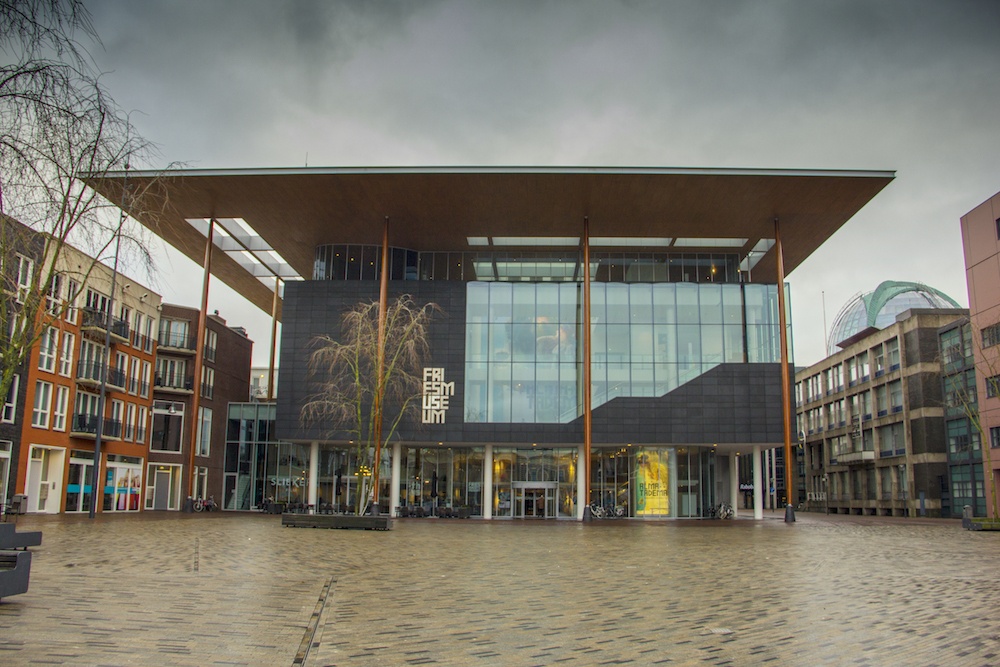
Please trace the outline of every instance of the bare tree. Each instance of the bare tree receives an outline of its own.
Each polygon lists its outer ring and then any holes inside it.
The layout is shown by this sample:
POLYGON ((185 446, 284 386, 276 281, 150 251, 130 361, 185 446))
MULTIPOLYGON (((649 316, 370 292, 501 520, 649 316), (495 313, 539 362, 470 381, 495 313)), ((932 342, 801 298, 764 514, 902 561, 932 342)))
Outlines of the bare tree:
POLYGON ((306 401, 300 412, 303 423, 321 426, 331 439, 347 436, 354 442, 358 468, 371 471, 372 485, 357 495, 357 513, 364 514, 371 501, 373 491, 379 485, 379 451, 389 443, 404 417, 418 413, 422 386, 422 368, 429 354, 428 329, 432 316, 441 310, 436 304, 419 305, 407 294, 387 303, 384 351, 385 364, 381 385, 377 380, 379 302, 361 303, 343 314, 341 339, 324 336, 315 339, 309 367, 315 390, 306 401), (382 438, 376 443, 376 421, 382 418, 382 438), (374 408, 377 398, 383 408, 379 416, 374 408))
POLYGON ((154 147, 137 133, 127 114, 117 106, 100 83, 101 76, 77 36, 100 44, 86 9, 79 0, 0 0, 0 173, 0 254, 5 292, 0 301, 0 395, 6 396, 15 373, 50 323, 61 316, 77 295, 60 294, 60 257, 65 246, 74 244, 94 258, 94 265, 75 267, 81 285, 98 261, 121 257, 124 265, 137 264, 150 273, 153 265, 146 233, 127 221, 125 213, 150 201, 164 201, 147 195, 159 185, 153 180, 140 191, 123 181, 121 202, 108 202, 86 185, 87 180, 125 179, 130 165, 150 159, 154 147))
MULTIPOLYGON (((979 404, 978 380, 974 377, 968 383, 964 371, 945 376, 945 408, 957 409, 961 412, 978 435, 982 459, 984 492, 990 505, 991 516, 1000 518, 997 488, 993 481, 989 435, 982 419, 979 404)), ((966 317, 959 329, 959 339, 956 344, 942 350, 942 372, 949 368, 965 367, 965 359, 972 358, 975 375, 983 378, 987 397, 1000 396, 1000 355, 984 346, 980 331, 966 317)), ((975 494, 975 479, 973 475, 972 483, 975 494)))

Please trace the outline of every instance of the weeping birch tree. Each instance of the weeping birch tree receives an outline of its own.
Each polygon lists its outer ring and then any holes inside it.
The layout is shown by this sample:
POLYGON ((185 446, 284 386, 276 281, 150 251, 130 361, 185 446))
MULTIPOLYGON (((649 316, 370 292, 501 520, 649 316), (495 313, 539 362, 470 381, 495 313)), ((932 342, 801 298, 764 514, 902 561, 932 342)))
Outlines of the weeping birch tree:
POLYGON ((49 325, 63 315, 78 295, 65 293, 59 260, 65 246, 72 244, 93 257, 92 263, 74 267, 74 283, 83 285, 98 262, 122 259, 122 266, 137 265, 151 274, 153 264, 148 236, 138 225, 129 224, 125 213, 163 198, 147 196, 159 185, 153 180, 140 191, 127 182, 128 166, 150 159, 154 147, 139 135, 125 112, 117 106, 106 89, 84 43, 99 45, 99 40, 83 3, 78 0, 0 0, 0 251, 4 292, 0 305, 0 395, 6 396, 15 374, 49 325), (121 201, 109 202, 86 185, 94 179, 121 179, 121 201))
POLYGON ((422 370, 429 355, 428 330, 432 317, 441 310, 435 303, 419 305, 408 294, 387 302, 382 382, 378 381, 379 336, 378 331, 379 305, 377 301, 358 304, 342 316, 342 336, 336 338, 326 335, 315 338, 308 368, 313 391, 301 409, 300 417, 303 424, 318 427, 331 439, 343 439, 345 434, 353 443, 360 486, 369 471, 372 481, 356 499, 355 508, 358 514, 364 514, 372 501, 374 490, 379 487, 381 450, 389 444, 403 419, 419 415, 422 387, 422 370), (382 419, 381 438, 376 442, 377 419, 382 419), (383 406, 379 415, 373 407, 377 404, 383 406))

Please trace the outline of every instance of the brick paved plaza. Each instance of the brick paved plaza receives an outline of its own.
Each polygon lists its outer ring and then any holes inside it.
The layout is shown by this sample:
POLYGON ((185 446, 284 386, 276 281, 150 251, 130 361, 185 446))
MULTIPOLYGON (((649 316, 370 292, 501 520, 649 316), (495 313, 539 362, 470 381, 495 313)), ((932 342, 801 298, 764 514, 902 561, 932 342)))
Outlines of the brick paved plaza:
POLYGON ((134 516, 82 517, 20 517, 19 530, 42 529, 43 545, 34 549, 30 592, 0 602, 0 665, 462 665, 755 665, 995 665, 1000 663, 1000 533, 966 532, 954 521, 799 514, 797 524, 785 525, 776 514, 760 522, 607 522, 595 524, 418 519, 399 521, 390 533, 282 528, 278 516, 224 514, 190 515, 148 513, 134 516))

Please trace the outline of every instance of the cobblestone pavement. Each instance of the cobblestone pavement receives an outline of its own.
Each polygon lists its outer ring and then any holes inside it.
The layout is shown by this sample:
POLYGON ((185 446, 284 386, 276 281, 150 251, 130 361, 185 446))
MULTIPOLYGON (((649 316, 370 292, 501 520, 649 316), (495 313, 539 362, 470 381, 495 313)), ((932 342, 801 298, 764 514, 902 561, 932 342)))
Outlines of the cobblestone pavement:
POLYGON ((1000 533, 963 531, 957 521, 800 514, 792 526, 769 514, 765 520, 571 523, 417 519, 398 521, 390 533, 281 528, 279 516, 226 514, 194 515, 147 513, 133 516, 81 517, 20 517, 19 530, 43 530, 43 544, 34 550, 30 592, 0 602, 0 665, 266 665, 320 667, 435 665, 1000 665, 1000 533))

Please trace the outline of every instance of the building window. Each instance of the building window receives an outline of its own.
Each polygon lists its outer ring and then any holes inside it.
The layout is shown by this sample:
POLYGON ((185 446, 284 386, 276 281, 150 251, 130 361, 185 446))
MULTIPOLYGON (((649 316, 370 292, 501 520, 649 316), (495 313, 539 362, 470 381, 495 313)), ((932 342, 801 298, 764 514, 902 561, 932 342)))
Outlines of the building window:
POLYGON ((147 421, 147 408, 144 406, 138 406, 137 426, 135 436, 135 442, 138 444, 145 444, 146 439, 147 421))
POLYGON ((197 455, 206 457, 210 455, 211 436, 212 428, 212 409, 205 407, 199 407, 199 422, 198 441, 196 451, 197 455))
POLYGON ((130 358, 129 375, 129 381, 128 392, 133 395, 138 394, 139 389, 140 367, 140 360, 135 357, 130 358))
POLYGON ((982 343, 983 348, 986 348, 994 346, 1000 343, 1000 324, 994 324, 981 329, 982 343))
POLYGON ((195 467, 193 478, 193 496, 196 498, 207 498, 207 489, 208 467, 195 467))
POLYGON ((56 388, 55 400, 53 410, 52 429, 58 431, 65 431, 69 392, 69 387, 59 385, 56 388))
POLYGON ((75 280, 67 279, 66 310, 63 318, 68 322, 75 324, 77 320, 77 312, 76 300, 80 290, 80 284, 75 280))
POLYGON ((40 338, 39 345, 39 360, 38 369, 48 372, 54 372, 57 352, 58 348, 58 330, 52 327, 46 327, 40 338))
POLYGON ((204 358, 209 361, 214 362, 216 359, 217 339, 218 337, 217 332, 206 329, 205 335, 204 358))
POLYGON ((150 450, 168 452, 180 452, 182 448, 183 422, 184 416, 184 402, 154 401, 153 415, 152 438, 150 444, 150 450))
POLYGON ((122 434, 122 428, 124 413, 124 403, 119 400, 111 400, 111 419, 106 429, 110 437, 120 438, 122 434))
POLYGON ((52 384, 44 381, 38 380, 36 384, 34 405, 32 415, 32 426, 39 428, 48 428, 51 407, 52 393, 52 384))
POLYGON ((52 276, 48 292, 46 296, 46 311, 51 315, 56 316, 63 304, 61 296, 62 288, 62 275, 57 273, 52 276))
POLYGON ((1000 427, 990 427, 990 448, 1000 448, 1000 427))
POLYGON ((997 239, 1000 240, 1000 218, 997 218, 995 222, 996 225, 997 239))
POLYGON ((128 441, 133 441, 135 437, 136 404, 128 403, 126 407, 126 413, 124 429, 124 439, 128 441))
POLYGON ((903 405, 902 382, 897 380, 888 385, 890 396, 891 411, 895 412, 899 412, 903 410, 903 405))
POLYGON ((141 382, 139 390, 139 395, 144 398, 148 397, 150 384, 151 366, 150 362, 142 361, 142 367, 141 382))
POLYGON ((34 265, 33 260, 18 253, 17 258, 18 263, 17 286, 17 299, 20 303, 31 288, 33 276, 33 269, 34 265))
POLYGON ((995 375, 990 377, 986 378, 986 394, 988 398, 992 398, 1000 396, 1000 375, 995 375))
POLYGON ((201 395, 206 398, 211 399, 213 398, 214 391, 215 369, 205 366, 202 367, 202 372, 201 395))
POLYGON ((59 374, 65 377, 70 377, 72 373, 75 342, 75 338, 74 334, 67 332, 63 332, 60 348, 59 365, 59 374))
POLYGON ((15 374, 12 379, 3 408, 1 423, 14 423, 16 417, 16 413, 19 384, 19 375, 15 374))

